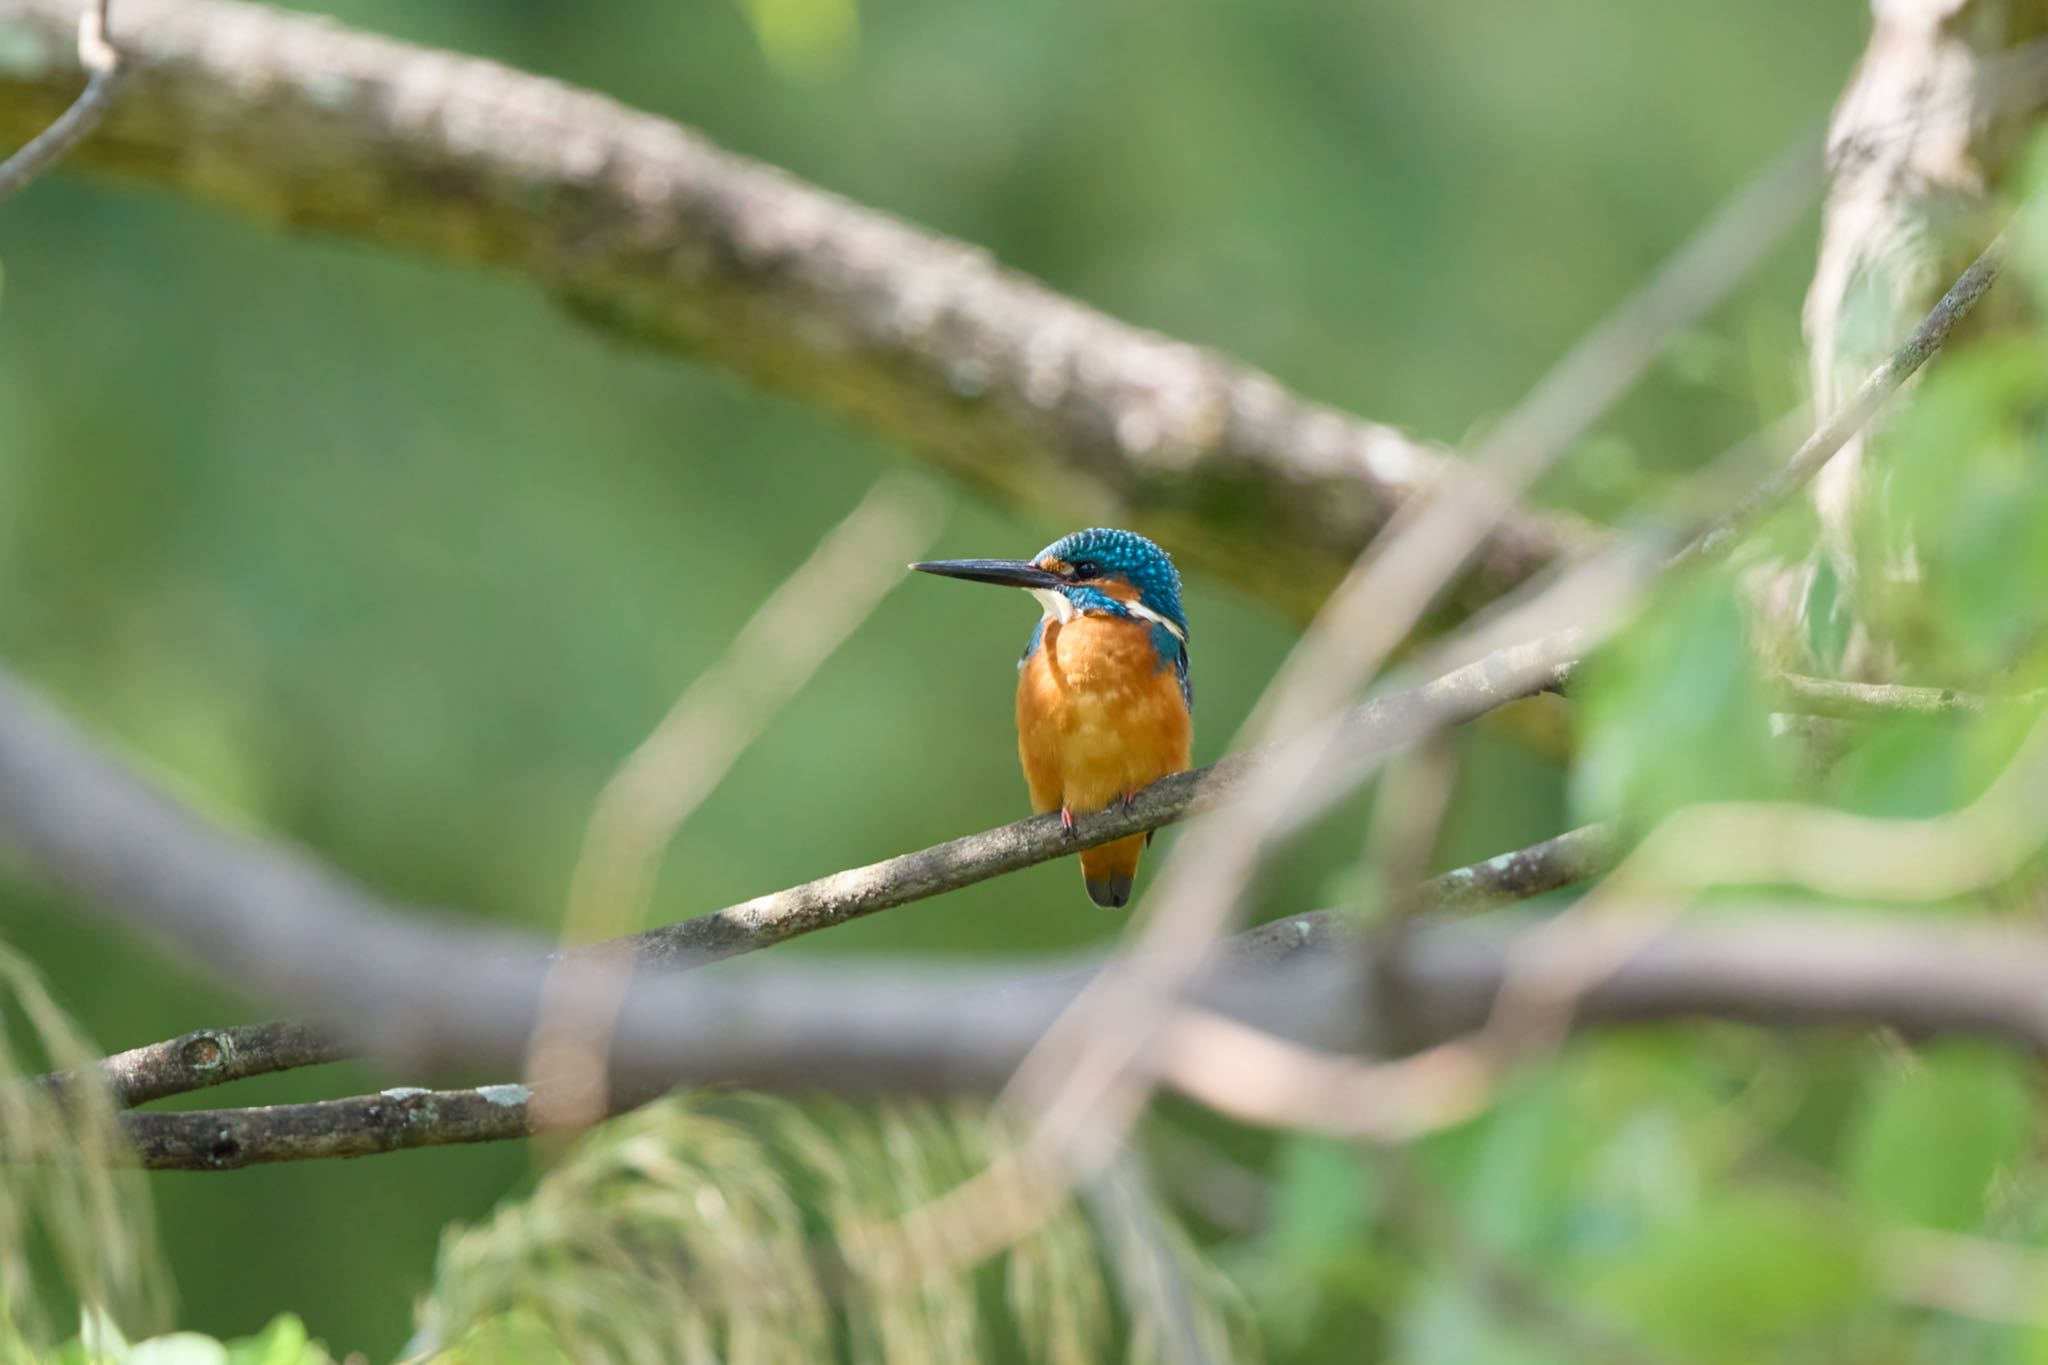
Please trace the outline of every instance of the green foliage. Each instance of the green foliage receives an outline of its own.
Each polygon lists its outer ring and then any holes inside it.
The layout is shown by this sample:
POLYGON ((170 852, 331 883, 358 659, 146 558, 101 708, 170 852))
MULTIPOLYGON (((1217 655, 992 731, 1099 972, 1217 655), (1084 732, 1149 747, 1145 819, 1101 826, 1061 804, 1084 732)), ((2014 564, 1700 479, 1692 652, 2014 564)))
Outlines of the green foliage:
POLYGON ((1717 571, 1684 577, 1663 590, 1624 632, 1594 655, 1573 687, 1580 718, 1580 746, 1573 778, 1574 801, 1586 818, 1620 819, 1643 828, 1687 803, 1773 795, 1783 784, 1784 753, 1771 737, 1769 698, 1748 653, 1742 607, 1726 572, 1717 571))
POLYGON ((129 1343, 108 1320, 89 1320, 80 1336, 50 1355, 18 1357, 9 1353, 7 1359, 29 1365, 42 1361, 50 1365, 333 1365, 333 1359, 319 1343, 311 1340, 301 1320, 288 1312, 273 1319, 264 1330, 253 1336, 225 1342, 195 1332, 178 1332, 129 1343))
MULTIPOLYGON (((891 456, 856 433, 585 333, 506 280, 266 232, 172 202, 55 178, 7 207, 0 345, 0 645, 73 714, 219 818, 312 846, 380 888, 529 926, 553 924, 588 802, 610 768, 891 456)), ((1869 7, 1760 0, 1378 5, 790 0, 568 7, 426 0, 325 0, 345 20, 503 58, 619 95, 884 209, 939 227, 1114 313, 1246 356, 1311 394, 1446 440, 1483 427, 1728 190, 1839 94, 1869 7)), ((2048 1249, 2048 1201, 2027 1070, 2002 1053, 1784 1040, 1689 1025, 1578 1044, 1512 1078, 1487 1114, 1417 1145, 1413 1191, 1339 1141, 1236 1134, 1261 1227, 1191 1251, 1157 1208, 1163 1242, 1229 1360, 1255 1335, 1278 1364, 1534 1365, 1629 1357, 1687 1362, 2048 1362, 2048 1335, 1989 1274, 1962 1276, 1987 1321, 1908 1298, 1893 1275, 1898 1238, 1932 1229, 1995 1240, 2026 1270, 2048 1249), (1418 1196, 1461 1236, 1426 1236, 1400 1211, 1418 1196)), ((526 1157, 512 1146, 152 1181, 189 1324, 219 1334, 291 1305, 339 1348, 391 1358, 446 1223, 426 1320, 443 1361, 1108 1361, 1160 1349, 1130 1220, 1067 1208, 987 1270, 900 1289, 863 1279, 857 1231, 970 1177, 1000 1141, 974 1113, 803 1110, 675 1102, 597 1134, 525 1197, 526 1157)), ((1009 669, 1031 615, 948 593, 894 598, 743 762, 678 842, 656 911, 674 918, 1021 814, 1008 714, 1009 669)), ((1924 817, 1971 799, 2008 758, 2030 714, 1856 726, 1823 777, 1776 734, 1726 571, 1674 583, 1591 665, 1571 702, 1579 753, 1472 762, 1499 734, 1474 736, 1442 847, 1484 857, 1592 816, 1644 828, 1684 804, 1802 790, 1847 811, 1924 817)), ((1812 579, 1805 624, 1816 658, 1847 651, 1853 604, 1932 685, 2035 685, 2048 580, 2048 368, 2034 339, 1946 355, 1884 440, 1900 472, 1866 507, 1868 546, 1932 545, 1911 582, 1879 554, 1812 579)), ((1545 495, 1592 516, 1632 520, 1704 460, 1795 402, 1804 247, 1667 350, 1665 364, 1545 485, 1545 495)), ((0 1171, 0 1274, 11 1320, 0 1359, 85 1361, 48 1352, 73 1298, 99 1302, 140 1335, 161 1305, 138 1176, 45 1161, 0 1171)), ((95 1038, 122 1046, 251 1010, 12 882, 0 914, 95 1038)), ((1059 865, 874 918, 779 952, 1066 950, 1114 934, 1059 865)), ((1291 623, 1207 574, 1192 580, 1203 759, 1215 757, 1288 641, 1291 623)), ((183 1334, 119 1348, 121 1361, 325 1362, 290 1317, 238 1343, 183 1334)), ((1261 898, 1297 910, 1341 878, 1358 845, 1355 819, 1272 868, 1261 898)), ((942 554, 1025 552, 1070 527, 964 498, 942 554)), ((89 1055, 30 988, 7 981, 42 1023, 8 1015, 6 1076, 89 1055)), ((363 1072, 254 1081, 231 1098, 256 1104, 369 1087, 363 1072)), ((0 1131, 49 1151, 50 1117, 0 1108, 0 1131)), ((1236 512, 1227 479, 1189 491, 1204 516, 1236 512)), ((1773 545, 1804 550, 1811 522, 1771 527, 1773 545)))
MULTIPOLYGON (((1157 1234, 1134 1239, 1125 1217, 1092 1231, 1078 1208, 1063 1205, 1001 1253, 997 1267, 959 1262, 942 1243, 901 1242, 898 1222, 962 1185, 1008 1148, 1006 1134, 977 1110, 904 1107, 871 1113, 838 1106, 815 1110, 759 1099, 725 1105, 671 1098, 613 1123, 588 1139, 526 1199, 507 1206, 486 1224, 446 1237, 420 1338, 439 1365, 716 1361, 724 1365, 803 1365, 835 1357, 881 1365, 1014 1359, 1073 1365, 1104 1359, 1114 1343, 1134 1365, 1171 1358, 1171 1334, 1157 1323, 1156 1276, 1169 1275, 1197 1333, 1234 1359, 1247 1359, 1240 1309, 1231 1291, 1139 1195, 1133 1208, 1157 1234)), ((1010 1203, 996 1196, 985 1216, 1000 1219, 1010 1203)))
POLYGON ((1814 1215, 1779 1191, 1745 1190, 1718 1193, 1681 1215, 1656 1222, 1601 1279, 1596 1299, 1648 1342, 1685 1351, 1698 1358, 1736 1362, 1755 1360, 1761 1352, 1817 1338, 1871 1288, 1861 1248, 1853 1228, 1814 1215))
POLYGON ((2025 1155, 2032 1127, 2032 1099, 2025 1065, 2009 1053, 1980 1046, 1948 1044, 1874 1066, 1866 1100, 1847 1134, 1841 1167, 1848 1190, 1865 1209, 1878 1218, 1957 1231, 1973 1230, 1985 1221, 1996 1180, 2025 1155))
POLYGON ((2048 351, 2035 336, 2009 336, 1986 340, 1933 371, 1884 438, 1891 474, 1862 506, 1860 520, 1859 603, 1878 637, 1894 649, 1910 680, 1960 687, 1997 685, 2038 652, 2044 601, 2048 601, 2048 541, 2039 534, 2048 512, 2048 351), (1957 466, 1967 457, 1967 477, 1957 466))
POLYGON ((52 1340, 51 1319, 83 1309, 98 1319, 150 1325, 163 1314, 165 1287, 157 1257, 150 1206, 138 1175, 120 1166, 123 1144, 112 1099, 97 1081, 100 1050, 83 1037, 50 994, 39 973, 9 945, 0 941, 0 1345, 27 1352, 52 1340), (62 1070, 91 1079, 71 1087, 66 1099, 26 1079, 48 1070, 62 1070))
POLYGON ((1324 1138, 1299 1136, 1283 1139, 1273 1163, 1268 1227, 1232 1261, 1259 1310, 1261 1323, 1275 1349, 1294 1356, 1336 1339, 1356 1341, 1360 1316, 1384 1312, 1390 1292, 1398 1287, 1398 1269, 1375 1233, 1379 1202, 1363 1155, 1348 1144, 1324 1138))

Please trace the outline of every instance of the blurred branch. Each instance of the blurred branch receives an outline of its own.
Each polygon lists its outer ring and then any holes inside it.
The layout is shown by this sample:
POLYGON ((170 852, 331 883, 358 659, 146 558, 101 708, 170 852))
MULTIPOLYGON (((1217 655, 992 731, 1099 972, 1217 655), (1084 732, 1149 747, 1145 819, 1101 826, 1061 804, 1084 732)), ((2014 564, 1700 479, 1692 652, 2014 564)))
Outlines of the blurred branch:
POLYGON ((109 23, 109 0, 91 0, 77 20, 77 60, 88 80, 82 92, 40 133, 0 164, 0 205, 23 189, 92 132, 110 105, 124 75, 121 53, 111 42, 109 23))
POLYGON ((558 1107, 548 1121, 583 1127, 607 1112, 604 1064, 618 993, 634 966, 629 945, 600 947, 645 923, 663 858, 678 831, 766 726, 904 577, 901 566, 928 545, 944 511, 926 482, 900 470, 884 476, 756 610, 716 663, 694 680, 655 728, 609 778, 594 805, 571 882, 562 938, 573 950, 558 957, 525 1071, 547 1104, 558 1107))
MULTIPOLYGON (((340 1036, 302 1021, 282 1020, 223 1029, 203 1030, 108 1057, 101 1065, 102 1075, 119 1104, 132 1106, 260 1075, 347 1060, 357 1054, 340 1036)), ((1417 913, 1445 916, 1477 913, 1562 888, 1597 875, 1611 865, 1618 852, 1612 833, 1605 826, 1591 826, 1430 878, 1406 897, 1417 913)), ((1226 943, 1225 951, 1249 961, 1277 961, 1304 947, 1328 945, 1344 934, 1347 921, 1339 911, 1315 911, 1259 926, 1226 943)), ((748 951, 735 942, 711 959, 748 951)), ((765 947, 782 939, 770 937, 751 946, 765 947)))
MULTIPOLYGON (((303 1005, 333 1025, 332 1035, 290 1024, 257 1027, 250 1056, 205 1073, 157 1058, 154 1086, 320 1061, 367 1047, 423 1065, 454 1060, 509 1067, 531 1038, 545 967, 533 944, 464 927, 432 927, 300 854, 227 835, 102 754, 0 671, 0 833, 46 876, 110 917, 194 957, 224 979, 303 1005)), ((1155 784, 1129 806, 1084 819, 1074 839, 1047 816, 836 876, 629 941, 635 959, 679 966, 722 957, 1168 823, 1220 798, 1253 759, 1241 758, 1155 784)), ((1585 640, 1566 631, 1498 652, 1415 688, 1370 700, 1331 737, 1330 754, 1340 760, 1393 747, 1526 695, 1562 687, 1585 640)), ((701 1005, 704 994, 640 982, 623 1007, 622 1069, 666 1055, 691 1030, 666 1027, 701 1005)), ((1933 347, 1907 344, 1901 366, 1918 365, 1933 347)), ((1977 298, 1958 287, 1953 316, 1977 298)))
POLYGON ((1722 555, 1769 514, 1805 486, 1867 424, 1889 397, 1940 349, 1958 323, 1966 318, 2004 270, 2008 252, 2008 233, 2001 233, 1974 261, 1911 332, 1795 452, 1790 461, 1751 490, 1734 508, 1713 524, 1676 558, 1681 565, 1722 555))
MULTIPOLYGON (((1227 763, 1173 780, 1187 791, 1148 789, 1131 808, 1082 817, 1074 842, 1046 838, 1058 821, 1036 817, 790 889, 627 939, 639 964, 676 969, 731 957, 1069 853, 1075 848, 1171 823, 1228 787, 1232 771, 1227 763)), ((101 1068, 119 1102, 131 1106, 255 1076, 349 1059, 356 1051, 333 1032, 296 1019, 195 1032, 109 1057, 101 1068)), ((1480 913, 1596 878, 1612 868, 1620 852, 1614 829, 1594 824, 1436 876, 1417 885, 1403 900, 1416 914, 1437 918, 1480 913)), ((1944 690, 1788 677, 1782 678, 1788 703, 1821 714, 1864 719, 1913 714, 1972 714, 2006 700, 1944 690)), ((1268 955, 1330 940, 1346 923, 1337 911, 1313 911, 1256 926, 1230 940, 1241 950, 1268 955)))
MULTIPOLYGON (((0 837, 44 877, 117 925, 164 945, 238 988, 294 1004, 327 1025, 338 1048, 358 1048, 418 1067, 455 1063, 511 1068, 522 1063, 549 965, 538 943, 389 902, 299 851, 228 834, 103 752, 0 670, 0 837)), ((798 897, 809 918, 779 901, 772 913, 719 917, 723 942, 684 930, 625 940, 636 960, 675 965, 729 955, 735 936, 753 948, 872 909, 1071 853, 1082 845, 1153 827, 1220 793, 1203 791, 1205 773, 1159 783, 1126 809, 1082 822, 1079 841, 1062 836, 1057 819, 1032 819, 968 841, 974 860, 959 861, 959 842, 914 858, 917 868, 836 905, 798 897)), ((1358 711, 1352 726, 1367 741, 1396 745, 1423 728, 1470 718, 1549 683, 1560 661, 1546 649, 1494 656, 1410 691, 1379 698, 1358 711)), ((731 1032, 732 1019, 675 1028, 661 1021, 694 1015, 704 988, 641 974, 620 1007, 622 1067, 630 1073, 635 1049, 662 1052, 701 1031, 731 1032)), ((293 1040, 304 1060, 332 1057, 314 1032, 293 1040)))
POLYGON ((2039 690, 2015 694, 1978 694, 1943 688, 1845 681, 1782 673, 1771 679, 1779 704, 1790 712, 1846 720, 1878 720, 1903 716, 1979 715, 2000 707, 2039 705, 2046 694, 2039 690))
MULTIPOLYGON (((1662 931, 1579 998, 1573 1028, 1603 1028, 1691 1018, 1719 1018, 1773 1029, 1888 1026, 1914 1037, 1969 1033, 2048 1052, 2048 1011, 2038 985, 2048 977, 2048 935, 1845 911, 1806 912, 1765 908, 1662 931)), ((842 1093, 992 1093, 1093 973, 909 970, 840 962, 827 971, 787 966, 692 978, 687 1008, 668 1019, 693 1031, 664 1038, 658 1065, 642 1069, 643 1095, 663 1084, 737 1083, 761 1088, 842 1093)), ((1363 943, 1269 943, 1259 951, 1234 952, 1197 986, 1197 1003, 1218 1019, 1224 1009, 1312 1044, 1382 1053, 1389 1041, 1374 1006, 1372 982, 1384 968, 1400 981, 1401 1032, 1427 1042, 1461 1036, 1486 1021, 1504 977, 1534 930, 1494 933, 1419 925, 1393 963, 1376 963, 1363 943)), ((257 1109, 123 1116, 146 1165, 198 1169, 524 1136, 531 1129, 521 1087, 488 1087, 465 1091, 389 1091, 345 1100, 257 1109)), ((1260 1080, 1221 1067, 1219 1058, 1182 1056, 1183 1034, 1155 1059, 1170 1083, 1253 1116, 1266 1108, 1245 1086, 1260 1080)), ((1563 970, 1547 956, 1540 970, 1563 970)))
MULTIPOLYGON (((596 326, 713 362, 882 434, 997 497, 1076 519, 1130 523, 1171 545, 1184 563, 1228 569, 1233 581, 1306 616, 1394 511, 1453 467, 1439 448, 1296 396, 1270 377, 1226 357, 1123 324, 997 265, 982 250, 907 225, 716 147, 698 133, 552 81, 233 0, 124 0, 148 42, 134 53, 135 86, 80 162, 150 179, 268 222, 371 239, 522 274, 596 326)), ((0 68, 0 136, 41 126, 68 100, 78 72, 57 46, 77 22, 77 0, 0 0, 0 38, 43 59, 0 68)), ((1461 608, 1483 604, 1585 539, 1565 519, 1513 512, 1486 542, 1456 597, 1461 608)))

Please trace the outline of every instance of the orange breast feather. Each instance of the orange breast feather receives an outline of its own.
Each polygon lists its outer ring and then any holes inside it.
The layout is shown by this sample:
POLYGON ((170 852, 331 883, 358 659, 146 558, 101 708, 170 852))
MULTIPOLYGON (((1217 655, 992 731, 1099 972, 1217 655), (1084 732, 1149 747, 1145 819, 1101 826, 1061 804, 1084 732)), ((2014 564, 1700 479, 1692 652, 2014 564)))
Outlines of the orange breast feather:
MULTIPOLYGON (((1173 668, 1161 668, 1148 623, 1110 616, 1082 616, 1064 623, 1046 620, 1040 644, 1020 672, 1016 706, 1020 755, 1034 810, 1043 813, 1064 808, 1079 813, 1095 811, 1189 765, 1192 733, 1190 717, 1173 668)), ((1142 835, 1083 852, 1081 858, 1088 889, 1098 904, 1121 905, 1126 902, 1144 840, 1142 835)))

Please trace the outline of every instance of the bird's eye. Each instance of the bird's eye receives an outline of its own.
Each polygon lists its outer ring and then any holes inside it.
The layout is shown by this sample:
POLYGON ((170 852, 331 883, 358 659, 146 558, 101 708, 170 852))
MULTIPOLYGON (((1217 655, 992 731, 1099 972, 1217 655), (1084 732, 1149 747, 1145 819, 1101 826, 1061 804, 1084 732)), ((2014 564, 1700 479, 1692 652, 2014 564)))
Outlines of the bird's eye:
POLYGON ((1088 560, 1074 562, 1070 567, 1071 576, 1078 581, 1090 580, 1100 576, 1100 567, 1096 562, 1088 560))

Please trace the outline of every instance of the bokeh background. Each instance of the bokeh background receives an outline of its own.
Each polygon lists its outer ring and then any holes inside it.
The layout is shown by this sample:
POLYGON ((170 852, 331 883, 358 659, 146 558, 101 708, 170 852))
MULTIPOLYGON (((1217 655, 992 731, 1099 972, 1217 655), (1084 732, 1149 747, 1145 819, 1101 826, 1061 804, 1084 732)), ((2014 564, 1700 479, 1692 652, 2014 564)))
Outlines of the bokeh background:
MULTIPOLYGON (((221 819, 308 847, 390 894, 546 930, 557 923, 584 819, 603 779, 754 608, 899 453, 783 401, 584 330, 515 281, 350 245, 281 236, 155 193, 58 175, 10 207, 0 231, 0 650, 74 716, 221 819)), ((354 0, 315 8, 376 31, 487 56, 613 94, 841 193, 971 241, 1092 305, 1256 362, 1310 395, 1453 442, 1482 427, 1756 169, 1822 120, 1866 34, 1858 1, 1319 0, 737 0, 579 5, 557 0, 354 0)), ((905 583, 780 718, 676 842, 655 904, 666 921, 1023 814, 1008 709, 1028 603, 923 579, 905 583)), ((291 1308, 333 1346, 387 1357, 406 1336, 444 1224, 478 1218, 531 1179, 536 1153, 504 1145, 151 1180, 187 1327, 236 1336, 291 1308)), ((1797 316, 1812 232, 1693 334, 1545 487, 1550 501, 1609 516, 1792 405, 1801 391, 1797 316)), ((0 930, 46 968, 65 1003, 108 1050, 271 1011, 87 923, 12 873, 0 881, 0 930)), ((877 917, 776 951, 807 954, 1055 952, 1116 933, 1059 863, 877 917)), ((1199 760, 1217 756, 1298 626, 1207 574, 1190 582, 1199 760)), ((1556 765, 1514 734, 1484 730, 1471 745, 1439 866, 1544 837, 1564 820, 1556 765)), ((1067 529, 950 490, 939 554, 1027 554, 1067 529)), ((1339 829, 1287 866, 1266 891, 1275 911, 1334 894, 1357 831, 1339 829)), ((404 1080, 343 1067, 194 1097, 207 1104, 322 1098, 404 1080)))

